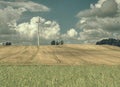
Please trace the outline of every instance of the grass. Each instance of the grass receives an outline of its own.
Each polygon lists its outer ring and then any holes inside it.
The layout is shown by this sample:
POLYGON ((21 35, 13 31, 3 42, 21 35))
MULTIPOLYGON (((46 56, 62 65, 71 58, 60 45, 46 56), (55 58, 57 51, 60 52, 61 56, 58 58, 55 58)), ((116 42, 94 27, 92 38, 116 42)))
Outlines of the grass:
POLYGON ((98 65, 93 65, 69 66, 53 66, 39 65, 23 66, 11 65, 13 66, 5 65, 0 65, 0 87, 120 87, 120 66, 116 66, 98 65))

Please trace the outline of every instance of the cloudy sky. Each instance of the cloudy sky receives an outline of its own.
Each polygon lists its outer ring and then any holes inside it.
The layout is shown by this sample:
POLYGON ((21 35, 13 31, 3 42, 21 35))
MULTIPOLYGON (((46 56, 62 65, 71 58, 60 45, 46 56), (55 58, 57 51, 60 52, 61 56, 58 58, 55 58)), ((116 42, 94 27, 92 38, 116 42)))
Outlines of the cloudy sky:
POLYGON ((19 0, 0 0, 0 42, 9 41, 10 41, 16 44, 29 44, 27 45, 33 44, 37 44, 37 32, 38 26, 37 22, 39 22, 40 34, 40 44, 50 44, 51 39, 52 40, 56 40, 63 39, 65 43, 77 43, 75 44, 83 43, 83 44, 87 43, 91 43, 95 44, 95 42, 104 38, 120 38, 120 0, 68 0, 19 0))

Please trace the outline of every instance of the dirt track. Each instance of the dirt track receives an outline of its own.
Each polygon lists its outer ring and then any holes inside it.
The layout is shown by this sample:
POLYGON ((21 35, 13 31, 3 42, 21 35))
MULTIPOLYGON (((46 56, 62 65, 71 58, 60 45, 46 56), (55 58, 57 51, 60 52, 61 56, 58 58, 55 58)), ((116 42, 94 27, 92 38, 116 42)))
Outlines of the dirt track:
POLYGON ((0 46, 0 63, 20 64, 48 64, 53 65, 51 64, 60 65, 74 65, 91 64, 98 64, 115 65, 119 65, 120 63, 120 49, 119 47, 111 46, 105 46, 87 45, 65 45, 61 46, 39 46, 41 47, 33 46, 10 46, 6 47, 0 46))

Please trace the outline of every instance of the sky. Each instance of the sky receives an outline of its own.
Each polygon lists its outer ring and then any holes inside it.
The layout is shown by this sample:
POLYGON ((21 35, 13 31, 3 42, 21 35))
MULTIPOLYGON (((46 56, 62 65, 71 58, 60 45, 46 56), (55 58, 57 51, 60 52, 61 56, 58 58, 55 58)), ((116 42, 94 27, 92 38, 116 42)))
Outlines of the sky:
POLYGON ((37 34, 38 26, 37 22, 39 21, 40 40, 40 44, 49 44, 53 40, 64 40, 65 43, 76 44, 92 44, 90 43, 95 44, 97 40, 98 41, 105 38, 114 38, 119 39, 120 37, 119 32, 120 34, 120 1, 118 0, 68 0, 19 0, 0 0, 0 42, 9 41, 13 42, 15 44, 21 44, 32 45, 32 44, 36 45, 37 43, 37 34))

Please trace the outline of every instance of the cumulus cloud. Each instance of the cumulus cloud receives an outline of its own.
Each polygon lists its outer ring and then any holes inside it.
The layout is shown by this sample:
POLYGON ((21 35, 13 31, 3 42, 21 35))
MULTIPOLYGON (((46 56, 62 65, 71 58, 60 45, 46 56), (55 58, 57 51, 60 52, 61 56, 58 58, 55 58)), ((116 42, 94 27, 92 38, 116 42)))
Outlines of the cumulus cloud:
POLYGON ((0 9, 0 15, 1 13, 0 18, 0 32, 1 34, 5 34, 6 32, 6 34, 11 33, 9 26, 11 24, 17 23, 16 22, 20 17, 25 10, 23 9, 17 8, 19 9, 15 9, 11 7, 6 7, 8 8, 0 9))
POLYGON ((0 27, 2 25, 6 25, 12 23, 14 22, 12 21, 16 22, 14 21, 18 21, 18 20, 23 13, 24 12, 28 11, 37 12, 35 11, 40 12, 49 11, 49 8, 43 5, 36 3, 35 3, 31 1, 27 2, 29 1, 25 2, 12 2, 4 1, 0 1, 0 8, 1 6, 0 11, 0 27))
POLYGON ((76 34, 78 34, 76 30, 72 28, 73 29, 68 30, 67 33, 68 38, 69 37, 74 37, 78 35, 76 34))
POLYGON ((84 29, 83 32, 78 33, 80 34, 80 37, 77 39, 82 40, 86 43, 93 43, 98 40, 103 39, 104 36, 104 38, 108 38, 112 35, 111 34, 110 32, 107 32, 102 29, 96 29, 98 30, 94 29, 86 29, 88 30, 84 29))
POLYGON ((60 27, 58 23, 54 21, 47 20, 41 17, 34 17, 29 21, 31 22, 22 23, 16 26, 16 31, 19 33, 20 37, 26 39, 24 38, 29 39, 33 39, 37 37, 38 28, 37 21, 38 23, 38 19, 40 19, 39 23, 39 27, 40 35, 39 34, 40 38, 42 38, 48 40, 54 39, 59 37, 60 33, 60 27))
POLYGON ((78 43, 79 42, 77 37, 78 35, 78 33, 76 29, 72 28, 68 30, 67 31, 65 34, 61 34, 60 37, 62 39, 67 43, 78 43))
POLYGON ((0 1, 0 4, 5 7, 8 6, 15 7, 13 8, 18 8, 25 9, 32 12, 42 12, 40 11, 45 12, 46 11, 50 11, 50 9, 44 5, 40 4, 30 1, 24 2, 26 1, 17 2, 19 1, 13 2, 0 1))
MULTIPOLYGON (((18 2, 29 1, 27 0, 9 0, 7 1, 11 1, 14 2, 12 1, 18 2)), ((0 0, 2 1, 4 0, 0 0)))
POLYGON ((46 41, 45 45, 46 43, 50 44, 50 41, 53 40, 63 40, 67 43, 77 43, 75 42, 79 40, 77 40, 78 32, 77 33, 76 29, 72 28, 68 30, 65 34, 61 34, 60 31, 60 26, 56 21, 48 20, 44 18, 40 17, 34 17, 29 21, 31 22, 20 23, 22 24, 17 25, 15 31, 16 29, 18 36, 19 34, 20 41, 22 38, 22 42, 27 42, 27 40, 31 40, 33 42, 37 42, 37 36, 38 28, 38 24, 37 24, 39 21, 39 27, 40 35, 39 35, 42 42, 41 43, 44 41, 46 41))
POLYGON ((18 34, 14 29, 17 25, 17 21, 19 21, 19 20, 23 14, 23 13, 28 11, 33 12, 43 12, 50 11, 50 9, 46 6, 41 4, 26 0, 0 0, 0 41, 7 40, 11 40, 11 35, 15 37, 19 36, 16 34, 18 34))
POLYGON ((120 8, 119 9, 120 3, 120 1, 118 0, 99 0, 95 5, 91 4, 90 7, 90 9, 83 11, 79 12, 77 16, 78 17, 80 18, 79 22, 77 24, 77 28, 79 28, 81 32, 79 33, 80 37, 79 35, 79 40, 81 40, 85 42, 86 43, 94 43, 98 40, 105 38, 120 38, 119 32, 120 34, 120 12, 119 14, 120 8))
POLYGON ((77 30, 74 28, 70 28, 70 29, 65 32, 65 33, 60 35, 59 37, 60 41, 61 39, 65 41, 65 43, 72 44, 70 43, 74 44, 79 43, 81 42, 78 40, 78 35, 79 35, 77 30))
POLYGON ((118 6, 115 0, 99 0, 97 4, 93 5, 92 3, 90 7, 92 8, 79 12, 77 15, 77 17, 81 17, 79 18, 84 17, 95 17, 93 16, 104 17, 115 16, 118 10, 118 7, 116 6, 118 6))

